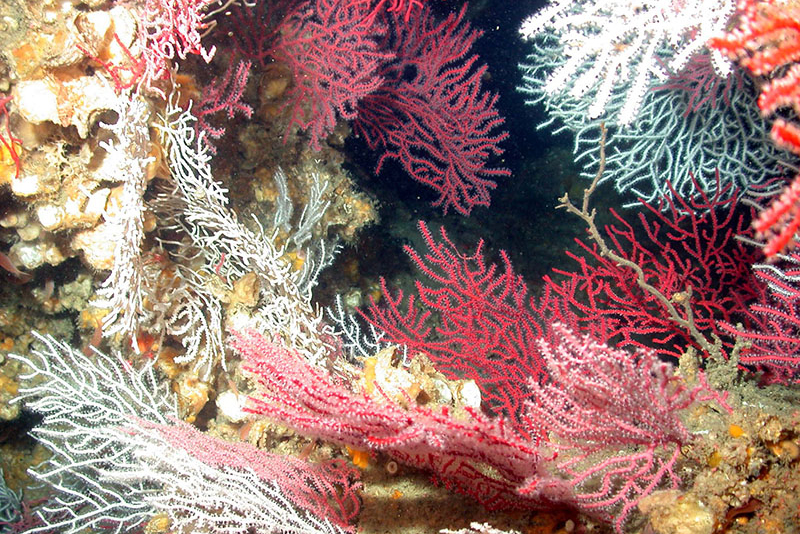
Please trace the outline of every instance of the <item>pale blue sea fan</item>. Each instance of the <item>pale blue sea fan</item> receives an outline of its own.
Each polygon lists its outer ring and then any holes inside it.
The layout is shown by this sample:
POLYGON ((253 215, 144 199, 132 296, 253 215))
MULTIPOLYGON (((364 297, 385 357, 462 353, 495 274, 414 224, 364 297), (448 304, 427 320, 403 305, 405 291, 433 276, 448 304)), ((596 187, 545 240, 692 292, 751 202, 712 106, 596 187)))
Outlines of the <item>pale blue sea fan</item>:
POLYGON ((617 192, 631 194, 626 206, 637 206, 639 198, 656 205, 661 198, 672 196, 672 189, 685 198, 694 195, 695 187, 689 173, 694 175, 702 191, 712 192, 717 188, 716 175, 718 169, 722 187, 732 184, 741 191, 764 184, 781 175, 780 161, 791 157, 769 141, 767 123, 758 113, 755 89, 749 79, 742 75, 732 83, 718 83, 705 90, 707 99, 701 104, 691 103, 691 92, 683 89, 657 89, 652 85, 645 95, 636 120, 629 126, 620 125, 617 118, 626 94, 624 87, 614 93, 606 106, 606 114, 600 119, 588 119, 591 100, 569 96, 569 84, 560 92, 549 94, 544 91, 544 83, 549 73, 565 62, 558 38, 552 34, 542 34, 532 40, 533 52, 522 66, 523 84, 518 88, 529 97, 528 104, 542 103, 550 117, 536 128, 553 127, 555 133, 566 131, 573 133, 575 159, 583 168, 582 176, 592 178, 597 171, 601 120, 608 127, 606 168, 602 182, 613 182, 617 192))
POLYGON ((4 534, 11 531, 10 525, 21 519, 21 495, 8 488, 5 482, 2 470, 0 470, 0 534, 4 534))

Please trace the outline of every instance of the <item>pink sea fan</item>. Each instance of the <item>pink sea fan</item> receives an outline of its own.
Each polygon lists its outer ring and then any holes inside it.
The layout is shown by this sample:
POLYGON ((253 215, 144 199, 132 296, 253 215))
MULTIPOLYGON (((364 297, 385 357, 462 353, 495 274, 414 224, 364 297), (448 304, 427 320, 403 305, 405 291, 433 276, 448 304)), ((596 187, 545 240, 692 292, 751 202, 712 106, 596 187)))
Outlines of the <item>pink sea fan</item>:
MULTIPOLYGON (((673 365, 660 361, 655 352, 643 350, 634 354, 611 348, 586 336, 577 336, 562 325, 553 325, 554 337, 559 340, 558 345, 540 340, 541 353, 547 365, 550 381, 544 384, 530 382, 531 397, 525 418, 531 429, 554 450, 553 468, 563 476, 571 488, 573 504, 585 512, 611 519, 620 534, 627 517, 643 497, 662 487, 676 487, 681 483, 676 468, 681 446, 692 439, 678 415, 701 395, 704 400, 720 399, 703 384, 690 388, 674 372, 673 365)), ((520 493, 539 492, 535 478, 529 486, 520 489, 520 493)))

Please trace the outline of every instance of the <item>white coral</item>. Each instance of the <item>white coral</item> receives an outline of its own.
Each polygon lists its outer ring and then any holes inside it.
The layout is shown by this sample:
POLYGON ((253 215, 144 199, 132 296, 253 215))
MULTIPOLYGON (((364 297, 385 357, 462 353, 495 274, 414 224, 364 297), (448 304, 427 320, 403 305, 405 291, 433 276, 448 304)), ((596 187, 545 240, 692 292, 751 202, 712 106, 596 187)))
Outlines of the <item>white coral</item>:
MULTIPOLYGON (((246 227, 228 207, 227 191, 214 179, 206 146, 196 134, 195 119, 189 110, 182 110, 170 104, 162 122, 157 125, 166 148, 174 190, 160 197, 160 209, 171 217, 176 228, 189 237, 202 271, 228 285, 251 272, 256 274, 260 282, 259 304, 252 314, 227 317, 238 328, 253 328, 265 332, 280 333, 288 344, 302 353, 310 360, 318 363, 324 360, 330 349, 323 340, 324 328, 320 311, 311 304, 310 291, 319 273, 319 268, 330 262, 331 250, 314 251, 318 261, 311 262, 300 272, 294 270, 285 258, 286 248, 275 246, 275 233, 269 234, 254 217, 252 228, 246 227)), ((297 246, 309 247, 305 226, 312 225, 321 216, 328 204, 316 199, 303 213, 295 242, 297 246)), ((195 359, 195 365, 209 369, 209 360, 195 359)), ((321 199, 321 194, 311 198, 321 199)))
MULTIPOLYGON (((599 118, 615 92, 625 92, 627 96, 618 118, 619 124, 629 124, 635 119, 645 93, 655 79, 664 79, 666 72, 659 60, 663 59, 669 72, 679 72, 696 53, 700 52, 711 37, 722 34, 735 6, 734 0, 653 0, 649 1, 631 0, 558 0, 525 20, 519 32, 525 40, 547 32, 556 35, 564 46, 565 62, 549 76, 544 89, 551 94, 562 91, 568 86, 570 96, 577 98, 590 98, 593 102, 589 110, 590 118, 599 118)), ((728 62, 715 52, 715 63, 720 75, 727 76, 729 69, 728 62)))
POLYGON ((299 507, 285 493, 276 470, 284 468, 301 483, 309 483, 302 466, 252 448, 245 451, 252 456, 242 462, 215 452, 227 446, 251 447, 246 444, 232 445, 204 435, 176 419, 178 414, 166 383, 158 381, 151 365, 136 370, 120 355, 110 356, 97 351, 91 357, 51 338, 34 334, 44 348, 27 356, 10 355, 30 368, 15 402, 23 401, 44 419, 32 434, 53 453, 51 459, 32 469, 31 474, 57 491, 51 500, 36 509, 41 522, 26 532, 30 534, 52 532, 68 534, 96 531, 117 533, 139 531, 156 513, 166 514, 172 532, 183 534, 198 531, 221 534, 242 534, 250 532, 305 534, 345 534, 343 529, 299 507), (167 432, 188 436, 183 441, 169 438, 167 432), (271 472, 258 462, 272 462, 271 472))
POLYGON ((103 323, 104 335, 124 334, 132 338, 135 334, 141 317, 144 311, 143 270, 141 254, 141 245, 144 238, 144 214, 146 209, 143 197, 147 186, 146 169, 152 159, 149 155, 150 146, 149 129, 150 107, 144 100, 138 97, 120 96, 117 101, 116 110, 119 119, 113 124, 101 124, 114 138, 100 144, 107 152, 102 168, 102 173, 115 180, 122 180, 122 193, 102 235, 114 246, 113 265, 111 272, 98 291, 97 305, 110 310, 103 323))

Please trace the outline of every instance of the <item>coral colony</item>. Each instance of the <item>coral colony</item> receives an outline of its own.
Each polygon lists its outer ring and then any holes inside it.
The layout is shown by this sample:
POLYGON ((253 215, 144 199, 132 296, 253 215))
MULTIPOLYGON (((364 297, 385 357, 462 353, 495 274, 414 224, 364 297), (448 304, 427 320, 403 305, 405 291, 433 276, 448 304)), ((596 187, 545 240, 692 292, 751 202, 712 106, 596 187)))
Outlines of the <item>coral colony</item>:
MULTIPOLYGON (((107 0, 19 2, 4 2, 0 93, 0 231, 5 285, 0 313, 0 445, 0 533, 22 533, 528 533, 800 533, 800 255, 795 248, 800 228, 800 4, 786 0, 552 0, 518 25, 524 50, 519 91, 549 117, 539 127, 571 134, 584 186, 557 199, 560 213, 585 227, 556 269, 534 285, 512 266, 510 253, 489 250, 481 238, 464 248, 451 228, 419 221, 417 241, 405 246, 415 278, 403 286, 390 277, 338 296, 327 310, 317 304, 323 274, 376 218, 379 199, 360 192, 344 166, 344 141, 350 134, 374 154, 375 176, 403 173, 434 193, 432 203, 449 220, 489 208, 495 189, 516 187, 500 156, 512 141, 487 81, 489 69, 472 49, 483 33, 467 21, 468 6, 437 0, 107 0), (29 420, 31 440, 15 449, 8 435, 29 420), (618 205, 601 208, 598 190, 607 184, 618 205)), ((357 260, 336 265, 351 286, 360 284, 357 260)))

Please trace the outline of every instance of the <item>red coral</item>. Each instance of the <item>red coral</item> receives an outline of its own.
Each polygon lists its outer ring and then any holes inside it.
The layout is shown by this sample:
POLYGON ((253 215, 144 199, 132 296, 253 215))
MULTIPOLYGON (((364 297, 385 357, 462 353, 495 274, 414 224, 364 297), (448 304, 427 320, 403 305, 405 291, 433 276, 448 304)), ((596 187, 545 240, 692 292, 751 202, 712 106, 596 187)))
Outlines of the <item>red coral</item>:
POLYGON ((769 264, 757 264, 753 267, 759 282, 758 287, 761 291, 760 297, 747 309, 748 327, 743 330, 727 322, 721 324, 723 329, 750 341, 751 345, 742 351, 740 362, 765 372, 765 382, 800 382, 800 287, 797 282, 800 278, 800 253, 794 251, 786 255, 779 255, 779 261, 769 264))
POLYGON ((711 39, 709 43, 711 47, 721 51, 734 59, 738 59, 741 65, 757 76, 767 75, 784 65, 795 62, 800 58, 800 8, 789 3, 772 0, 741 0, 738 5, 739 13, 739 26, 724 36, 711 39))
POLYGON ((420 228, 429 252, 424 255, 407 246, 405 250, 424 276, 415 282, 416 292, 407 297, 402 292, 392 293, 384 283, 381 304, 373 303, 361 316, 385 334, 384 340, 427 353, 436 366, 450 377, 475 379, 491 412, 509 417, 520 433, 526 431, 520 423, 521 404, 528 395, 527 378, 539 381, 547 376, 537 339, 554 339, 550 326, 556 321, 599 341, 655 350, 658 354, 678 358, 691 346, 702 350, 685 327, 673 319, 663 301, 642 286, 647 283, 672 302, 678 314, 709 338, 727 332, 718 323, 748 320, 747 305, 758 299, 760 292, 749 267, 760 255, 734 238, 747 232, 748 213, 736 209, 735 196, 718 187, 714 196, 701 192, 688 201, 676 193, 661 206, 646 205, 637 225, 628 223, 618 212, 611 210, 616 223, 605 226, 605 238, 614 253, 642 268, 643 280, 639 280, 635 271, 601 254, 598 246, 576 240, 584 254, 566 253, 579 264, 577 270, 555 270, 556 276, 547 276, 541 297, 531 298, 524 280, 515 274, 506 254, 501 252, 501 265, 487 264, 482 257, 482 240, 473 254, 460 253, 443 229, 437 239, 422 222, 420 228))
POLYGON ((438 241, 421 221, 419 227, 428 248, 424 257, 410 247, 404 248, 418 268, 432 284, 427 286, 421 279, 416 281, 416 295, 410 295, 405 304, 402 290, 393 295, 382 280, 383 295, 381 306, 374 302, 362 316, 385 334, 384 341, 406 345, 413 351, 422 351, 428 354, 438 370, 453 378, 474 379, 480 388, 483 400, 492 413, 509 417, 518 430, 523 430, 518 418, 522 412, 522 404, 528 396, 527 382, 531 379, 538 380, 544 377, 545 371, 536 340, 545 335, 544 321, 532 305, 525 282, 514 270, 505 252, 501 252, 502 265, 486 264, 482 255, 483 240, 479 242, 474 253, 469 255, 459 252, 442 227, 438 241))
POLYGON ((76 44, 77 48, 104 70, 111 79, 117 93, 138 86, 145 70, 146 62, 144 57, 135 57, 131 51, 121 40, 115 31, 112 37, 124 56, 124 62, 116 63, 110 60, 105 60, 94 55, 80 44, 76 44))
MULTIPOLYGON (((0 142, 15 165, 15 176, 18 179, 21 166, 20 156, 17 150, 21 145, 21 139, 14 137, 11 131, 8 105, 12 100, 12 96, 0 97, 0 120, 2 120, 5 131, 5 135, 0 133, 0 142)), ((5 155, 0 159, 1 160, 5 159, 5 155)))
POLYGON ((798 175, 767 208, 762 211, 754 222, 753 226, 757 233, 758 237, 766 241, 763 250, 766 258, 772 258, 788 248, 794 247, 796 243, 795 235, 800 225, 800 175, 798 175))
MULTIPOLYGON (((706 194, 695 182, 696 196, 685 200, 676 191, 658 207, 644 204, 645 212, 638 214, 638 225, 631 224, 615 210, 609 210, 616 222, 606 226, 604 232, 611 248, 622 257, 641 267, 644 274, 643 282, 651 285, 673 302, 683 319, 689 319, 684 303, 687 298, 693 324, 706 335, 721 334, 718 321, 731 321, 745 312, 747 304, 758 297, 750 267, 759 255, 734 239, 736 235, 747 234, 748 214, 736 209, 735 196, 718 185, 713 195, 706 194)), ((566 253, 579 264, 576 270, 554 270, 562 278, 545 277, 547 287, 576 318, 578 331, 591 334, 595 339, 605 340, 618 346, 653 347, 659 354, 677 358, 690 346, 697 347, 689 332, 671 318, 662 301, 642 288, 635 272, 601 255, 597 247, 576 239, 584 254, 566 253)))
POLYGON ((264 68, 272 62, 270 54, 280 33, 282 24, 290 15, 294 14, 301 2, 300 0, 274 0, 269 2, 243 3, 230 9, 230 15, 220 21, 221 31, 231 36, 234 50, 241 56, 252 63, 264 68))
MULTIPOLYGON (((420 228, 428 249, 424 255, 407 246, 405 250, 425 277, 415 282, 416 292, 409 296, 389 291, 384 282, 381 304, 373 303, 361 316, 385 334, 384 340, 427 353, 438 369, 451 377, 474 379, 479 386, 485 403, 492 413, 508 417, 520 433, 527 430, 520 420, 523 403, 529 396, 528 379, 540 382, 547 374, 538 341, 542 338, 554 340, 550 325, 558 321, 599 341, 615 341, 621 346, 652 347, 660 354, 678 358, 694 341, 686 330, 670 318, 662 302, 639 285, 635 272, 600 254, 597 247, 578 241, 586 255, 567 254, 580 264, 576 271, 556 270, 562 280, 546 277, 542 297, 531 299, 525 282, 513 269, 505 252, 501 252, 501 265, 487 264, 482 257, 482 240, 473 254, 460 253, 443 229, 437 239, 422 222, 420 228)), ((676 194, 665 213, 661 206, 646 206, 648 216, 639 213, 639 229, 611 210, 618 224, 605 227, 607 239, 617 254, 643 267, 645 281, 673 300, 680 313, 687 313, 679 301, 692 292, 689 304, 693 323, 705 334, 722 334, 719 322, 746 318, 747 304, 757 298, 758 290, 749 267, 757 255, 733 238, 747 229, 747 215, 735 210, 735 201, 719 188, 714 197, 701 193, 689 202, 676 194)))
POLYGON ((293 73, 293 84, 289 91, 287 104, 291 111, 289 126, 307 130, 312 148, 319 150, 319 141, 331 132, 336 123, 337 115, 346 120, 355 120, 359 101, 378 89, 382 81, 379 71, 379 66, 391 56, 379 48, 378 41, 383 32, 382 26, 374 23, 369 16, 369 7, 361 2, 347 2, 343 0, 317 0, 301 4, 289 13, 280 26, 280 34, 269 54, 272 58, 286 64, 293 73))
POLYGON ((223 77, 214 79, 204 90, 198 104, 193 111, 197 119, 196 128, 207 135, 204 139, 212 154, 216 154, 216 149, 208 138, 220 139, 226 131, 225 126, 215 127, 209 122, 210 117, 220 112, 224 112, 228 120, 232 120, 238 112, 248 118, 252 116, 253 110, 249 105, 241 101, 247 82, 251 66, 250 61, 239 61, 234 71, 234 64, 229 65, 223 77))
POLYGON ((480 34, 463 21, 466 5, 439 24, 433 24, 429 9, 425 9, 407 25, 397 25, 391 49, 395 52, 395 60, 384 64, 378 73, 384 80, 380 88, 360 100, 355 130, 364 136, 371 148, 383 147, 385 151, 378 161, 377 173, 388 159, 399 160, 407 172, 416 180, 435 189, 440 196, 433 204, 442 207, 446 213, 450 207, 467 216, 474 206, 489 206, 491 189, 496 186, 495 178, 511 175, 507 169, 490 167, 487 160, 504 152, 499 146, 509 133, 496 130, 504 121, 495 108, 498 96, 481 90, 481 80, 487 69, 486 65, 476 66, 479 57, 470 54, 471 47, 480 34))
POLYGON ((723 106, 730 106, 732 94, 743 90, 743 76, 739 71, 735 71, 725 78, 721 78, 717 73, 710 55, 705 53, 693 55, 681 71, 677 73, 670 73, 666 83, 652 87, 654 91, 668 90, 681 91, 688 97, 683 114, 686 119, 693 113, 706 113, 705 109, 719 109, 723 106))
MULTIPOLYGON (((764 115, 771 115, 781 108, 792 108, 796 118, 800 111, 800 67, 797 63, 800 58, 800 8, 789 3, 766 0, 742 0, 739 4, 739 26, 728 34, 710 41, 710 46, 725 53, 755 75, 769 77, 769 82, 763 86, 758 105, 764 115)), ((787 202, 793 192, 790 185, 769 210, 765 211, 757 222, 757 229, 766 241, 764 252, 769 259, 795 244, 794 235, 800 224, 797 206, 790 206, 787 202)), ((779 118, 773 124, 771 131, 772 138, 779 145, 800 155, 800 127, 794 122, 779 118)), ((796 197, 792 202, 797 203, 796 197)))
MULTIPOLYGON (((380 306, 374 302, 361 316, 384 333, 386 342, 405 344, 413 351, 425 351, 440 370, 451 377, 474 379, 481 389, 484 400, 491 412, 509 417, 519 431, 525 432, 519 421, 522 401, 528 396, 527 379, 541 380, 546 374, 537 338, 553 339, 549 326, 556 321, 598 340, 643 348, 652 347, 660 354, 677 358, 695 342, 683 327, 670 318, 663 302, 642 288, 635 272, 600 254, 597 247, 577 240, 585 255, 566 253, 579 264, 577 271, 555 270, 561 280, 548 276, 540 298, 532 299, 522 278, 515 274, 506 254, 501 252, 501 265, 487 264, 482 257, 482 241, 473 254, 460 253, 443 230, 437 240, 422 222, 419 226, 429 251, 423 255, 408 247, 404 248, 427 280, 416 280, 416 294, 391 293, 383 282, 383 296, 380 306)), ((733 238, 747 231, 748 214, 736 210, 734 198, 718 188, 713 196, 702 193, 687 201, 678 195, 665 206, 645 206, 646 213, 639 213, 639 225, 629 224, 618 212, 610 210, 617 223, 605 227, 606 240, 618 255, 643 267, 644 279, 674 303, 686 319, 685 298, 694 324, 706 335, 724 333, 718 322, 747 319, 747 305, 758 298, 759 292, 750 269, 758 254, 733 238)))
MULTIPOLYGON (((423 8, 425 0, 378 0, 374 3, 371 16, 374 17, 381 13, 384 7, 388 13, 392 13, 398 15, 402 15, 404 22, 408 23, 412 13, 416 11, 418 13, 423 8)), ((355 0, 356 3, 361 3, 372 4, 372 0, 355 0)))

